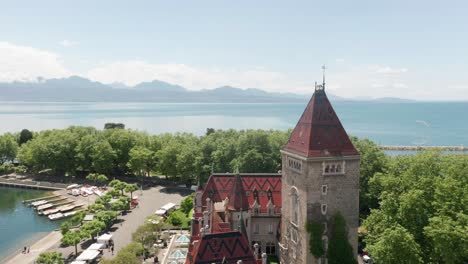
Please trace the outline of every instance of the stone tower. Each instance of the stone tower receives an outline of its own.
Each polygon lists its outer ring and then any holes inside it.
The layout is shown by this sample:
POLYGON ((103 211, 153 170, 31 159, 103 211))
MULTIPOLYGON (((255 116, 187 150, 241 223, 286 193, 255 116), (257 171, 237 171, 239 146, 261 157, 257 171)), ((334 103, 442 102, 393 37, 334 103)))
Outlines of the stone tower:
POLYGON ((326 258, 316 259, 309 251, 309 235, 305 227, 308 221, 323 223, 325 227, 322 237, 325 247, 327 249, 331 226, 332 216, 338 211, 346 221, 349 241, 357 255, 357 232, 359 217, 359 171, 360 155, 354 147, 349 138, 326 95, 324 82, 321 86, 316 84, 315 91, 286 144, 281 151, 282 155, 282 211, 280 247, 280 257, 281 263, 326 263, 326 258))

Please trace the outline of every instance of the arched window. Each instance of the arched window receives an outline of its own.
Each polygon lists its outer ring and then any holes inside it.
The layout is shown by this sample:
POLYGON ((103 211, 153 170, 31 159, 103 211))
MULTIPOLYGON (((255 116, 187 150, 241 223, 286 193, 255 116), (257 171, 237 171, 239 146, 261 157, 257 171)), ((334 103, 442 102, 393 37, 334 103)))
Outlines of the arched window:
POLYGON ((299 215, 299 197, 296 189, 292 187, 291 192, 291 222, 297 225, 300 223, 298 223, 299 215))

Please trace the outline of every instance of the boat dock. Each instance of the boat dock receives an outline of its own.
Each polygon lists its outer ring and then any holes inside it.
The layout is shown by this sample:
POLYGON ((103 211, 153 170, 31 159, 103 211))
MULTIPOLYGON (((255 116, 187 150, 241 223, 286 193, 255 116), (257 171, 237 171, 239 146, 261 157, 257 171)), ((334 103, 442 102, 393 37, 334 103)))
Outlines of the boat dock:
POLYGON ((20 180, 0 179, 0 186, 12 187, 21 188, 35 189, 44 190, 62 190, 66 188, 66 184, 44 182, 27 180, 25 181, 20 180))
POLYGON ((52 196, 48 196, 37 198, 27 200, 23 200, 23 203, 31 203, 37 201, 43 200, 51 198, 55 198, 60 196, 62 195, 50 195, 52 196))
POLYGON ((400 151, 422 151, 427 150, 446 151, 447 151, 468 152, 468 147, 462 146, 394 146, 382 145, 378 147, 383 150, 400 151))

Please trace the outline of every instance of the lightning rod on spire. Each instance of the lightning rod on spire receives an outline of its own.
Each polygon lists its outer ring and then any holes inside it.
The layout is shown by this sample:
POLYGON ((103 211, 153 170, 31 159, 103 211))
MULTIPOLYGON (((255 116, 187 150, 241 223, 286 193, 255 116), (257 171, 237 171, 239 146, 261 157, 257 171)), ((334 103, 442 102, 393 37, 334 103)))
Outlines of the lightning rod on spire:
POLYGON ((323 66, 321 67, 323 71, 323 83, 322 84, 324 90, 325 88, 325 74, 326 66, 325 65, 321 65, 323 66))

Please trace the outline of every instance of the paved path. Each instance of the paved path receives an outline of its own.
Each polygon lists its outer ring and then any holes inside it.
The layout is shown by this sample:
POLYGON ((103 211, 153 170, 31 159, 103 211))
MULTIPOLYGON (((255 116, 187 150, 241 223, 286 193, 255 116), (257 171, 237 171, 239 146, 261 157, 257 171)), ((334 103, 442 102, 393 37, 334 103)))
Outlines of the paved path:
MULTIPOLYGON (((140 191, 135 192, 135 195, 139 196, 140 206, 132 210, 132 212, 120 218, 126 220, 121 224, 117 224, 113 226, 119 229, 112 233, 115 246, 114 253, 115 254, 123 247, 133 240, 131 236, 140 225, 144 224, 147 216, 154 214, 155 211, 167 203, 172 202, 179 205, 184 196, 177 192, 167 193, 164 192, 164 187, 156 187, 143 192, 143 196, 140 196, 140 191)), ((105 249, 104 253, 104 257, 109 258, 113 258, 112 253, 105 249)))

